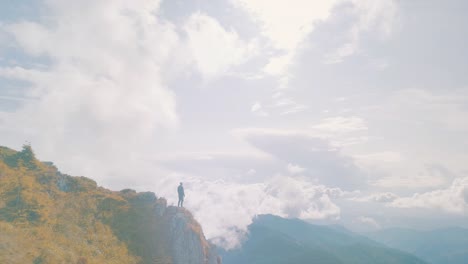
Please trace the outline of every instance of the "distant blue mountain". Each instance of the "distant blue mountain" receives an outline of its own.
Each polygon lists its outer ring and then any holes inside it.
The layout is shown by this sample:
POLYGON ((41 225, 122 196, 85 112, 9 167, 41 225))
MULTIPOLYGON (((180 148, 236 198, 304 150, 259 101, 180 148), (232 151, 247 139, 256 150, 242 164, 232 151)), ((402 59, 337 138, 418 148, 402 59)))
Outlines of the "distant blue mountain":
POLYGON ((422 264, 427 263, 410 254, 384 246, 367 238, 353 233, 343 228, 313 225, 298 219, 286 219, 271 215, 261 215, 249 227, 249 234, 241 248, 230 251, 220 251, 224 264, 305 264, 309 263, 330 264, 422 264))
POLYGON ((396 228, 388 229, 366 234, 368 237, 380 242, 390 247, 411 253, 430 263, 437 264, 468 264, 468 229, 455 227, 428 231, 419 231, 408 229, 396 228))

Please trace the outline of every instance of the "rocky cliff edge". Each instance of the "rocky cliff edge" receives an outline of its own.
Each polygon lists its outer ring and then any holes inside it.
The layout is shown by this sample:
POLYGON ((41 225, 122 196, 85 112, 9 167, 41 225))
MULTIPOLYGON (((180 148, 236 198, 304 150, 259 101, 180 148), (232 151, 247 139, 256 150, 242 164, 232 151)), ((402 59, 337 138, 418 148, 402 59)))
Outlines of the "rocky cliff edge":
POLYGON ((221 264, 222 262, 220 257, 216 254, 215 249, 206 239, 200 225, 189 211, 184 208, 172 206, 166 206, 166 201, 163 199, 158 199, 155 209, 156 214, 164 219, 164 226, 167 238, 170 244, 172 260, 174 264, 221 264))

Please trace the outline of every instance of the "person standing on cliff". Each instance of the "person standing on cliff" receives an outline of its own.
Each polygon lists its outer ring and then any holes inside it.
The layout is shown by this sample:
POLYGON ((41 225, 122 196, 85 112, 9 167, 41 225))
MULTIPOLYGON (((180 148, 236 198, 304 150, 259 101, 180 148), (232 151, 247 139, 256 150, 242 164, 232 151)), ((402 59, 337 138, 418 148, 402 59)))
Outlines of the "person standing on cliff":
POLYGON ((177 189, 178 193, 179 200, 178 201, 178 207, 183 207, 183 204, 185 195, 183 186, 182 182, 181 182, 177 189))

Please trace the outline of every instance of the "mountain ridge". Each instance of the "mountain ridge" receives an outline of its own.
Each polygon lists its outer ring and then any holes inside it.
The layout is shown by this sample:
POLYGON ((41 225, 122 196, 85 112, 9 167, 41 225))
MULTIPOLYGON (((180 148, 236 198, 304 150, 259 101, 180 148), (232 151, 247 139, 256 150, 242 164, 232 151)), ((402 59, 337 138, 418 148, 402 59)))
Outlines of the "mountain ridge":
POLYGON ((407 228, 391 228, 363 234, 374 240, 396 249, 404 249, 408 252, 417 256, 431 263, 438 264, 464 264, 468 258, 468 229, 460 227, 448 227, 432 230, 418 230, 407 228))
POLYGON ((85 177, 74 177, 62 173, 50 162, 41 162, 35 158, 34 151, 26 144, 20 152, 4 147, 0 147, 0 233, 0 263, 75 263, 79 264, 104 263, 217 264, 221 262, 205 238, 201 227, 188 210, 167 205, 167 201, 151 192, 139 192, 129 189, 113 191, 98 186, 95 181, 85 177))
POLYGON ((249 227, 249 235, 240 248, 233 251, 219 250, 225 264, 244 263, 268 264, 292 263, 290 264, 309 263, 348 264, 398 264, 422 264, 427 263, 408 253, 398 250, 389 248, 366 237, 353 233, 340 231, 335 228, 324 226, 313 225, 299 219, 287 219, 272 215, 259 215, 249 227))

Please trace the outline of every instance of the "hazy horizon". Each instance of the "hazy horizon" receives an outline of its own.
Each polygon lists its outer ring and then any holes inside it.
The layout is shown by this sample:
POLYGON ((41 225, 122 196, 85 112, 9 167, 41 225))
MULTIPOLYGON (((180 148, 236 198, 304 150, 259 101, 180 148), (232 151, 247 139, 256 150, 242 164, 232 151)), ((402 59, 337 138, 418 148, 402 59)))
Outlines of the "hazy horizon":
POLYGON ((359 233, 393 227, 432 229, 454 226, 468 227, 468 73, 468 16, 468 2, 461 0, 435 1, 370 0, 284 1, 242 0, 209 1, 193 0, 117 0, 90 1, 26 0, 0 2, 0 145, 18 149, 26 142, 30 142, 39 159, 54 162, 63 173, 91 177, 100 185, 116 190, 127 188, 154 192, 176 205, 178 182, 184 182, 186 197, 185 205, 202 224, 206 236, 227 247, 235 246, 255 215, 268 214, 298 218, 321 224, 339 224, 359 233))

